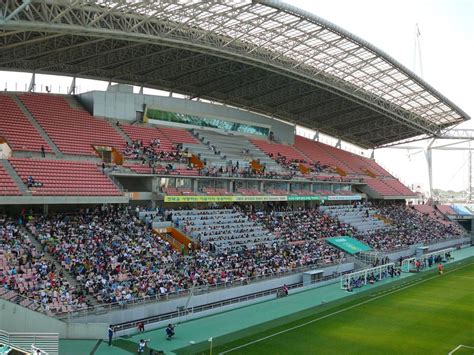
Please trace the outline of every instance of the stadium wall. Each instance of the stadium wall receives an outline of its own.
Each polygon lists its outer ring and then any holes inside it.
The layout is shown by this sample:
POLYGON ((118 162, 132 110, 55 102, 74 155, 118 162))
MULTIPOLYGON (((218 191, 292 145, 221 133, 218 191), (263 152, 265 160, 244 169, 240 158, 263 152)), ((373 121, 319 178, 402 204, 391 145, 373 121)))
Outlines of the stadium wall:
MULTIPOLYGON (((72 321, 82 323, 93 323, 97 322, 101 323, 114 324, 122 323, 168 313, 175 312, 177 308, 186 305, 187 301, 187 297, 179 297, 181 298, 147 304, 109 312, 104 314, 84 316, 72 319, 72 321)), ((188 307, 190 308, 218 302, 280 287, 284 284, 289 285, 302 282, 302 272, 284 277, 254 283, 249 285, 218 290, 203 294, 193 296, 190 300, 188 307)), ((354 263, 350 262, 339 265, 320 268, 324 271, 323 276, 329 276, 336 272, 345 272, 354 270, 354 263)), ((311 285, 312 288, 319 287, 331 282, 336 282, 333 280, 326 281, 311 285)), ((223 306, 212 310, 216 313, 223 311, 223 306)), ((237 303, 235 307, 241 307, 249 302, 237 303)), ((252 301, 255 303, 262 301, 263 297, 252 301)), ((200 317, 205 313, 203 312, 196 315, 196 317, 200 317)))
POLYGON ((294 140, 295 129, 294 125, 277 120, 261 115, 242 110, 221 105, 183 99, 168 97, 138 94, 134 94, 132 86, 122 85, 116 85, 108 89, 108 91, 93 91, 79 95, 80 102, 95 116, 130 121, 134 121, 143 114, 146 105, 152 105, 165 111, 176 112, 211 118, 217 118, 234 122, 253 123, 270 126, 276 138, 282 143, 293 144, 294 140))
POLYGON ((102 323, 67 323, 41 313, 23 307, 2 299, 0 299, 0 329, 10 332, 19 332, 34 333, 47 332, 58 333, 60 338, 77 339, 91 339, 106 338, 107 334, 108 324, 102 323))
MULTIPOLYGON (((429 245, 428 246, 430 252, 447 248, 459 246, 470 242, 470 237, 464 237, 462 238, 453 239, 429 245)), ((410 257, 416 254, 416 249, 418 245, 413 245, 406 249, 394 252, 385 254, 392 261, 396 261, 401 257, 405 258, 406 257, 410 257)))

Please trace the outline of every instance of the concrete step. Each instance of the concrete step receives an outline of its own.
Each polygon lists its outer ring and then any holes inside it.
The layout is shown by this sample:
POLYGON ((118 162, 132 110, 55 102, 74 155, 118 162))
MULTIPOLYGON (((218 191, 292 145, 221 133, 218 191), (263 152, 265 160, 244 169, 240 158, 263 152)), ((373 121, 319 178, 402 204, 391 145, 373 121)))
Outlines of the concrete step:
MULTIPOLYGON (((26 234, 32 243, 38 251, 44 252, 44 257, 51 262, 55 264, 56 270, 61 270, 64 276, 68 283, 76 289, 82 288, 82 285, 77 282, 74 276, 61 265, 61 263, 56 260, 52 255, 45 251, 43 251, 43 245, 25 228, 27 227, 22 227, 22 231, 26 234)), ((86 301, 93 305, 97 305, 98 303, 97 299, 94 297, 86 294, 86 301)))
POLYGON ((121 128, 120 126, 117 126, 117 122, 115 122, 109 121, 110 125, 115 129, 117 133, 119 133, 122 138, 131 145, 132 141, 121 128))
POLYGON ((41 126, 19 98, 18 99, 18 95, 10 94, 11 98, 15 101, 17 105, 31 124, 35 127, 38 132, 50 147, 55 154, 62 159, 63 154, 41 126))
POLYGON ((4 159, 0 159, 0 163, 3 167, 7 173, 8 173, 19 189, 22 195, 31 195, 31 192, 30 192, 25 184, 15 170, 8 160, 4 159))

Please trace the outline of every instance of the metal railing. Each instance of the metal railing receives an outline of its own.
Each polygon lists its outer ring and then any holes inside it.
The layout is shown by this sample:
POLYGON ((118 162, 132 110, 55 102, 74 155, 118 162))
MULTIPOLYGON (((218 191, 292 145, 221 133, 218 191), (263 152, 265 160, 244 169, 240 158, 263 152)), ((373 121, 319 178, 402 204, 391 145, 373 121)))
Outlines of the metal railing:
POLYGON ((0 329, 0 343, 4 344, 13 348, 18 349, 27 353, 30 353, 33 346, 34 347, 40 350, 42 354, 53 355, 59 355, 59 337, 58 333, 31 333, 9 332, 4 331, 0 329))
MULTIPOLYGON (((276 295, 283 287, 278 287, 246 295, 220 301, 199 306, 191 307, 186 309, 182 308, 175 311, 146 318, 112 325, 116 332, 125 330, 137 327, 139 323, 149 324, 179 318, 198 313, 230 305, 248 301, 272 295, 276 295)), ((320 279, 311 281, 309 285, 331 280, 335 280, 349 272, 349 271, 341 273, 337 272, 329 276, 326 276, 320 279)), ((303 285, 303 282, 299 282, 291 285, 287 285, 288 289, 295 289, 308 285, 303 285)))
MULTIPOLYGON (((71 312, 56 313, 55 316, 60 319, 65 320, 92 315, 100 315, 115 310, 120 310, 145 304, 175 299, 190 296, 190 289, 164 294, 158 294, 128 301, 109 303, 105 303, 79 310, 75 310, 71 312)), ((327 267, 339 265, 343 263, 347 263, 354 262, 354 257, 345 257, 337 263, 327 264, 313 264, 304 266, 294 269, 275 273, 237 280, 199 287, 193 289, 193 295, 200 295, 219 290, 238 287, 248 285, 252 283, 278 278, 295 274, 319 267, 327 267)))
POLYGON ((465 245, 466 243, 465 238, 471 237, 467 234, 466 234, 462 236, 451 237, 447 238, 435 238, 423 243, 414 244, 410 246, 395 248, 381 252, 385 255, 408 250, 412 247, 417 245, 422 246, 431 246, 435 244, 452 241, 456 240, 460 241, 458 245, 465 245))

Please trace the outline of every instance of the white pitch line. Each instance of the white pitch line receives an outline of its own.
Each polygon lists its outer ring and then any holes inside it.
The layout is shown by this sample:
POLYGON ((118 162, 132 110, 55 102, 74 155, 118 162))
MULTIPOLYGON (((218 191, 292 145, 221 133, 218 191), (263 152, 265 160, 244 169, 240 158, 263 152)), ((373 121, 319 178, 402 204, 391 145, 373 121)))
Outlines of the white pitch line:
MULTIPOLYGON (((231 352, 265 340, 282 334, 305 326, 324 319, 328 318, 332 316, 346 311, 360 306, 371 302, 386 296, 403 290, 425 282, 437 278, 441 275, 437 275, 426 279, 419 281, 398 289, 370 299, 354 305, 345 308, 315 319, 309 321, 293 327, 277 332, 253 341, 219 353, 219 355, 226 354, 231 352)), ((469 266, 474 265, 474 263, 470 263, 448 271, 443 274, 445 275, 458 270, 469 266)))
POLYGON ((457 347, 450 352, 449 351, 448 355, 452 355, 453 354, 458 350, 463 347, 474 349, 474 347, 472 346, 462 345, 458 345, 457 347))
POLYGON ((461 278, 474 280, 474 277, 464 276, 452 275, 452 277, 461 278))

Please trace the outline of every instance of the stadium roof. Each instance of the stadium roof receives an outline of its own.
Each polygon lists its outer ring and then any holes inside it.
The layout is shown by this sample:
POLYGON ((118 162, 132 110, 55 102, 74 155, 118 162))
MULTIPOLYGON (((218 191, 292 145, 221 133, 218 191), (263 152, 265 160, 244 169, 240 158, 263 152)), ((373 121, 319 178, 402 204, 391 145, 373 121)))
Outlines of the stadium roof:
POLYGON ((239 0, 221 1, 170 1, 4 0, 5 5, 0 16, 0 69, 72 76, 104 80, 166 90, 236 106, 311 128, 367 148, 377 147, 411 137, 440 135, 445 129, 468 119, 468 115, 433 88, 388 55, 356 36, 310 13, 281 2, 268 0, 258 1, 239 0))

